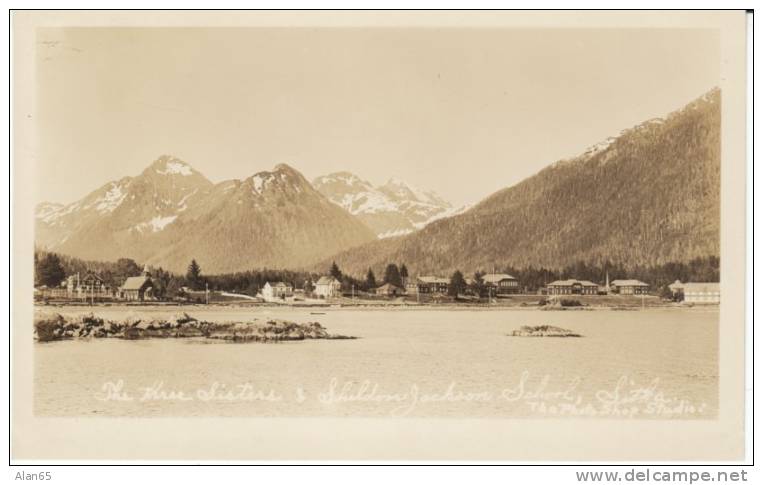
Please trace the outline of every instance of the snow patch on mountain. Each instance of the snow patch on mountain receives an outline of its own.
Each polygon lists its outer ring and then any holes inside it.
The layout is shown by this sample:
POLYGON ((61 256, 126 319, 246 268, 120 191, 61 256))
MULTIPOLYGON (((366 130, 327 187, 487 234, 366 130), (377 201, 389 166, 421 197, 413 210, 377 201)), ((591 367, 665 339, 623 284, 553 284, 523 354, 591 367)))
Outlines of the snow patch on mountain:
POLYGON ((101 214, 113 212, 123 201, 126 195, 121 186, 115 183, 112 183, 110 188, 104 196, 96 201, 96 210, 101 214))
POLYGON ((463 213, 471 207, 470 205, 466 205, 459 207, 452 207, 440 212, 438 212, 427 219, 423 221, 419 222, 413 224, 416 229, 420 229, 437 220, 445 218, 450 217, 463 213))
POLYGON ((409 234, 414 231, 411 229, 399 229, 397 230, 392 230, 381 233, 376 236, 380 239, 384 239, 388 238, 401 236, 409 234))
POLYGON ((189 176, 193 174, 192 168, 187 164, 181 161, 169 161, 165 163, 164 171, 157 169, 156 172, 162 175, 176 175, 189 176))
POLYGON ((253 188, 253 192, 257 194, 261 194, 265 187, 269 179, 271 178, 271 174, 257 174, 251 177, 253 188))
POLYGON ((338 204, 352 214, 355 215, 366 213, 370 214, 389 211, 395 211, 398 207, 385 196, 377 192, 364 192, 356 194, 345 194, 338 204))
POLYGON ((188 199, 194 195, 198 192, 198 189, 194 189, 193 191, 189 193, 182 197, 180 201, 177 204, 178 208, 177 209, 178 212, 182 212, 186 210, 187 210, 188 206, 187 203, 188 199))
POLYGON ((46 222, 50 222, 55 219, 57 212, 61 211, 65 207, 63 204, 55 203, 40 203, 36 208, 35 217, 42 220, 46 222))
POLYGON ((153 232, 158 232, 162 230, 177 219, 178 215, 164 216, 157 216, 146 222, 141 223, 133 227, 133 229, 141 233, 145 231, 150 230, 153 232))

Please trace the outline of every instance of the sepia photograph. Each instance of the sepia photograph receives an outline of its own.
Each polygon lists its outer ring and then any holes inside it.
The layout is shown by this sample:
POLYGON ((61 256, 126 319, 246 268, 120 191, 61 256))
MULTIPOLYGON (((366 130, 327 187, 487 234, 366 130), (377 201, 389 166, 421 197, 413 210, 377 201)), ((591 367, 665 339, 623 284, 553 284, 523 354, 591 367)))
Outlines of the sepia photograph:
POLYGON ((451 12, 428 16, 421 12, 267 12, 216 15, 221 12, 130 12, 89 16, 84 12, 16 12, 15 86, 15 211, 14 299, 25 311, 13 312, 14 418, 49 431, 39 436, 13 436, 18 456, 27 458, 182 459, 181 451, 121 450, 110 433, 99 433, 99 446, 61 446, 87 429, 182 426, 184 434, 242 422, 268 433, 299 423, 321 426, 408 430, 379 435, 392 444, 382 452, 369 444, 315 443, 290 450, 278 439, 269 451, 187 450, 189 459, 353 458, 355 445, 363 458, 610 459, 744 459, 745 210, 745 13, 723 12, 548 12, 535 17, 526 12, 451 12), (695 429, 708 438, 681 449, 609 445, 542 447, 569 425, 591 439, 616 429, 695 429), (489 435, 490 423, 515 426, 511 447, 539 431, 533 450, 495 448, 472 456, 452 441, 469 421, 489 435), (405 436, 420 424, 453 434, 425 452, 405 436))

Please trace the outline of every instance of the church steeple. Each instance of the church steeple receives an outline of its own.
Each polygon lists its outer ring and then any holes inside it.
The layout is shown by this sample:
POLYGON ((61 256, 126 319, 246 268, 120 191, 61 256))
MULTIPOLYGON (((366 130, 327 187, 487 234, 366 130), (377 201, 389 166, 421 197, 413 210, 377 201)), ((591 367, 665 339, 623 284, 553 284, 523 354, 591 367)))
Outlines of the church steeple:
POLYGON ((608 270, 606 273, 606 278, 605 289, 608 294, 610 290, 610 284, 608 270))
POLYGON ((147 277, 150 277, 151 275, 149 268, 150 267, 146 264, 145 263, 143 271, 143 275, 147 277))

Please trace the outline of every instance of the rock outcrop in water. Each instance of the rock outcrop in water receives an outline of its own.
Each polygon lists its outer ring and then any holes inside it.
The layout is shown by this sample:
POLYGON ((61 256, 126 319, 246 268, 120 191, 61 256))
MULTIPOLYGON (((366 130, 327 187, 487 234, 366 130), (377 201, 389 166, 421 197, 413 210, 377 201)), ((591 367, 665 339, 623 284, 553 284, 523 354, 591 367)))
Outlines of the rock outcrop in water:
POLYGON ((120 338, 130 340, 152 338, 184 338, 201 337, 220 340, 266 342, 295 341, 310 339, 355 339, 348 336, 329 334, 325 328, 316 322, 301 324, 277 319, 261 320, 254 319, 246 322, 218 322, 200 321, 183 312, 169 319, 154 318, 138 315, 130 315, 122 321, 107 320, 91 314, 68 318, 56 313, 36 314, 34 325, 37 340, 43 342, 79 338, 120 338))
POLYGON ((521 337, 581 337, 581 335, 570 330, 548 325, 542 325, 538 326, 522 326, 519 330, 515 330, 508 336, 521 337))

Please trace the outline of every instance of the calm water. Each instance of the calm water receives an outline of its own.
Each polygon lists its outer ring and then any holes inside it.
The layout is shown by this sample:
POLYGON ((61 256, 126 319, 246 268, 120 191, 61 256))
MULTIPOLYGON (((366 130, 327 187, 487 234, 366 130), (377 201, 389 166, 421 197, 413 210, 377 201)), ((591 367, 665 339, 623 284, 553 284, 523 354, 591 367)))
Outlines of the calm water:
MULTIPOLYGON (((127 341, 112 339, 35 343, 35 411, 37 415, 72 416, 342 416, 531 417, 568 416, 709 419, 718 415, 718 309, 659 309, 640 311, 581 311, 549 312, 533 310, 327 310, 325 315, 311 315, 309 309, 222 309, 188 310, 196 318, 223 320, 276 317, 301 322, 318 321, 333 333, 357 336, 359 340, 309 341, 273 344, 212 342, 203 339, 127 341), (554 324, 581 333, 584 338, 521 338, 505 336, 520 325, 554 324)), ((126 309, 102 308, 95 313, 108 318, 124 318, 126 309)), ((60 312, 71 315, 82 311, 71 307, 60 312)), ((157 316, 171 313, 156 308, 157 316)))

